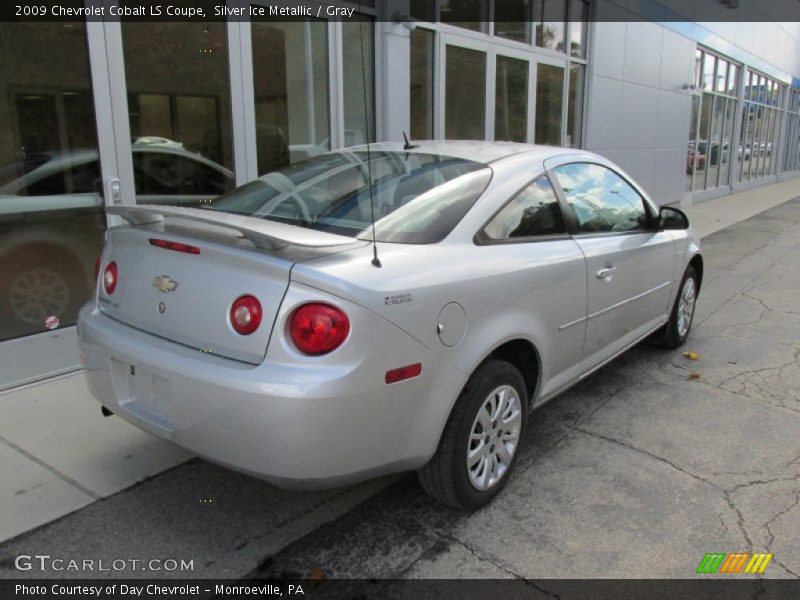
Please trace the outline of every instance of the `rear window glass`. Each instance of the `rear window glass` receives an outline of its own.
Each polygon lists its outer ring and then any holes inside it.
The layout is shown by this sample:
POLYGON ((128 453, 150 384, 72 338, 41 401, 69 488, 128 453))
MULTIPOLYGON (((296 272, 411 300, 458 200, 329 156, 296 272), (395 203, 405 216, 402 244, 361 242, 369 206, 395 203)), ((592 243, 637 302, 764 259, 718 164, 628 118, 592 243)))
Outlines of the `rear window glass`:
POLYGON ((344 151, 324 154, 265 175, 212 201, 204 208, 275 221, 361 239, 372 239, 372 215, 374 211, 376 241, 384 242, 434 244, 447 236, 480 196, 491 179, 491 169, 483 163, 432 154, 376 151, 367 155, 366 151, 344 151))

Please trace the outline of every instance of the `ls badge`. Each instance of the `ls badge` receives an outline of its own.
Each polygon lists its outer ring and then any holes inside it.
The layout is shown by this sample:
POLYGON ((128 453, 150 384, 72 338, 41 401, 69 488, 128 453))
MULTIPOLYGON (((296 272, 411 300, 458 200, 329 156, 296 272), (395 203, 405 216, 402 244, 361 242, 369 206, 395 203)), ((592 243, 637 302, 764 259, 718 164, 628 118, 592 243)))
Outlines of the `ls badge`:
POLYGON ((172 280, 169 276, 165 275, 161 275, 155 277, 152 285, 160 291, 160 292, 167 293, 174 291, 178 286, 178 282, 172 280))

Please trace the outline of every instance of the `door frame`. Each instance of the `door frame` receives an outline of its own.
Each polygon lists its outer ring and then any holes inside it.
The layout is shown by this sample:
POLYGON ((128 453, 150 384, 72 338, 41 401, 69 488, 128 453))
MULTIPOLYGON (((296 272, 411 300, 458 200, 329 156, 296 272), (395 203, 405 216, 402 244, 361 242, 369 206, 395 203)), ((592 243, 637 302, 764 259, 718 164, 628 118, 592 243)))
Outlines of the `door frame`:
MULTIPOLYGON (((116 87, 117 77, 125 75, 121 63, 121 55, 108 48, 109 41, 119 37, 119 22, 85 21, 85 30, 89 73, 93 98, 102 184, 102 201, 104 206, 134 202, 132 162, 130 152, 127 106, 123 92, 116 87), (124 112, 118 111, 122 100, 125 108, 124 112)), ((81 367, 77 344, 77 330, 73 325, 0 342, 0 391, 36 383, 41 380, 78 371, 81 367)), ((106 214, 106 225, 110 227, 121 224, 121 218, 106 214)))
POLYGON ((527 48, 518 48, 513 45, 497 43, 491 39, 481 39, 474 36, 474 32, 466 31, 462 34, 450 28, 430 29, 438 33, 434 49, 434 138, 445 139, 446 123, 446 94, 447 46, 455 46, 482 52, 486 55, 485 110, 484 140, 495 140, 496 78, 497 56, 503 56, 526 61, 528 65, 527 116, 526 142, 535 144, 536 96, 538 77, 538 64, 544 64, 560 68, 562 73, 561 115, 559 139, 561 145, 565 145, 568 118, 569 72, 570 61, 566 55, 562 58, 541 52, 533 52, 527 48))

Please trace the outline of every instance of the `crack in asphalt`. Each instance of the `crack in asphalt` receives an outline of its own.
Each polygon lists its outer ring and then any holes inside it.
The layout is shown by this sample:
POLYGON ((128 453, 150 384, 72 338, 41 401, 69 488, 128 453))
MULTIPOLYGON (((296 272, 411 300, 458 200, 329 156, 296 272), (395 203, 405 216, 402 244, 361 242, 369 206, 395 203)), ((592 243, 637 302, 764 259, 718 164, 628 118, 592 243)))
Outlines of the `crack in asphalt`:
POLYGON ((800 316, 800 312, 780 308, 776 308, 768 306, 765 301, 751 294, 755 287, 751 287, 744 290, 738 295, 745 297, 758 303, 763 309, 762 317, 758 318, 759 322, 763 318, 763 314, 770 313, 790 314, 800 316))
POLYGON ((512 576, 514 579, 518 580, 542 593, 557 600, 561 600, 561 596, 545 589, 521 575, 515 572, 513 569, 502 564, 502 560, 491 553, 487 552, 482 552, 472 546, 466 542, 454 536, 445 534, 440 534, 441 537, 452 544, 457 544, 464 548, 473 556, 480 561, 487 562, 497 568, 512 576))
MULTIPOLYGON (((644 455, 659 462, 666 464, 681 473, 711 486, 722 491, 722 496, 729 508, 736 514, 738 527, 745 541, 748 548, 754 548, 755 545, 746 525, 747 519, 732 498, 733 494, 743 489, 758 485, 765 485, 779 482, 794 481, 800 480, 800 474, 792 477, 778 477, 766 480, 757 479, 735 485, 729 488, 724 488, 696 474, 692 473, 672 462, 662 457, 612 437, 578 427, 568 426, 573 430, 598 439, 617 445, 644 455)), ((789 512, 800 504, 800 489, 795 494, 795 501, 775 515, 761 526, 765 528, 769 535, 769 542, 765 545, 766 549, 771 551, 771 547, 774 541, 771 525, 780 517, 789 512)), ((778 563, 787 571, 796 577, 799 576, 782 563, 778 563)), ((786 467, 800 459, 800 455, 786 463, 786 467)), ((725 531, 729 531, 724 521, 720 515, 720 520, 725 531)))
POLYGON ((740 509, 736 506, 730 495, 736 490, 760 482, 753 482, 746 484, 741 484, 731 489, 725 489, 703 477, 688 471, 673 462, 648 451, 611 437, 581 428, 575 427, 570 427, 574 430, 584 434, 644 455, 663 464, 667 465, 673 469, 696 480, 711 486, 716 489, 722 491, 722 497, 730 509, 736 514, 737 520, 737 525, 748 547, 753 549, 754 545, 745 525, 745 518, 740 509))
MULTIPOLYGON (((743 390, 733 390, 725 388, 721 388, 719 385, 708 382, 701 379, 696 379, 691 382, 695 385, 705 386, 731 395, 755 402, 766 408, 786 410, 791 413, 800 413, 800 409, 796 409, 792 407, 776 403, 771 402, 764 398, 758 396, 745 393, 743 390)), ((790 415, 794 418, 794 414, 790 415)))
MULTIPOLYGON (((779 482, 796 481, 800 480, 800 474, 790 477, 777 477, 765 480, 758 479, 738 484, 725 488, 701 476, 691 472, 671 461, 656 454, 610 436, 575 426, 567 425, 570 429, 641 454, 669 466, 673 469, 696 480, 709 485, 722 491, 722 496, 729 508, 736 514, 738 527, 748 547, 753 549, 755 545, 746 525, 747 519, 732 498, 733 494, 743 489, 758 485, 765 485, 779 482)), ((787 513, 800 504, 800 489, 795 494, 795 501, 785 509, 774 516, 762 525, 771 537, 765 548, 770 549, 774 539, 770 526, 781 516, 787 513)), ((800 460, 799 455, 786 463, 786 467, 800 460)), ((724 530, 728 530, 724 520, 720 517, 724 530)), ((784 566, 787 571, 791 573, 793 572, 784 566)))
MULTIPOLYGON (((779 518, 789 512, 800 504, 800 490, 796 490, 794 493, 794 502, 790 503, 785 509, 776 514, 766 522, 763 525, 768 534, 768 540, 765 546, 768 550, 771 550, 775 537, 774 533, 771 528, 772 524, 779 518)), ((800 475, 792 479, 796 481, 800 476, 800 475)))
POLYGON ((696 480, 711 486, 717 489, 723 489, 716 484, 696 474, 689 472, 670 460, 666 459, 646 450, 639 448, 621 440, 592 431, 578 427, 567 425, 567 427, 573 430, 598 439, 617 445, 635 452, 640 453, 668 466, 675 470, 696 480))
POLYGON ((742 512, 733 501, 731 497, 732 492, 726 489, 723 493, 723 497, 729 508, 736 513, 737 521, 737 525, 745 540, 747 548, 754 548, 755 546, 745 525, 745 518, 742 512))
POLYGON ((800 579, 800 574, 799 574, 786 566, 783 562, 773 557, 773 562, 774 562, 780 566, 787 572, 796 578, 800 579))

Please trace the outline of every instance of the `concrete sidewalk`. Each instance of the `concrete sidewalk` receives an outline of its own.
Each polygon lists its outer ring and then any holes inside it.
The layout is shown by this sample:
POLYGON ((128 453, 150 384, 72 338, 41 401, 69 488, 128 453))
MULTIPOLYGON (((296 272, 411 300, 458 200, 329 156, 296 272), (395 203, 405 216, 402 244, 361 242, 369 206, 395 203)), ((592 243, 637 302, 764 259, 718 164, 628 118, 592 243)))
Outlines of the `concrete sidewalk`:
MULTIPOLYGON (((0 424, 0 518, 0 541, 8 539, 81 508, 190 459, 190 455, 129 425, 120 418, 102 418, 98 405, 89 393, 81 372, 0 393, 0 404, 4 416, 0 424)), ((698 232, 705 236, 800 195, 800 177, 722 197, 685 209, 698 232)))

